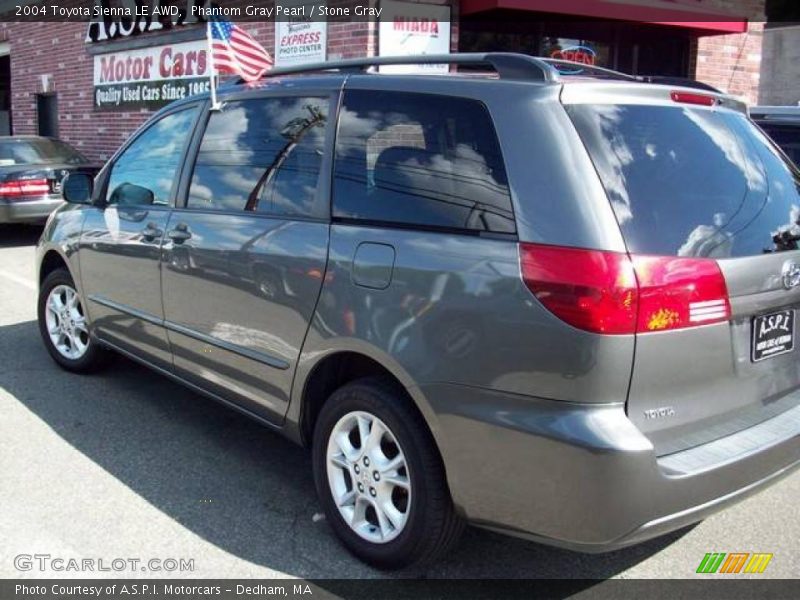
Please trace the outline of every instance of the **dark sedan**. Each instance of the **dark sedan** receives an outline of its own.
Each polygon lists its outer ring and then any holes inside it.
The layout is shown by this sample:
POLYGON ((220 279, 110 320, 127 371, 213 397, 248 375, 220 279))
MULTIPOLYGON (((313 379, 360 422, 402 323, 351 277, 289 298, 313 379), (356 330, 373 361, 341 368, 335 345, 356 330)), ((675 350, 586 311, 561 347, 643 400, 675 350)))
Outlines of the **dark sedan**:
POLYGON ((784 151, 796 164, 800 166, 800 106, 763 106, 750 108, 750 116, 784 151))
POLYGON ((0 223, 33 223, 45 221, 49 214, 62 203, 61 182, 67 173, 79 171, 94 175, 98 168, 71 146, 57 139, 33 136, 0 136, 0 223))

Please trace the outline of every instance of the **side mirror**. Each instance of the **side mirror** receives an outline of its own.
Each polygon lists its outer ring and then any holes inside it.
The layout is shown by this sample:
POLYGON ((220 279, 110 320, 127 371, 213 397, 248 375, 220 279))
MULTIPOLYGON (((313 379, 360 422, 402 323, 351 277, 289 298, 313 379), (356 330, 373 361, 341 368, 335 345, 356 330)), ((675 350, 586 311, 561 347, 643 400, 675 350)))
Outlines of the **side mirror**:
POLYGON ((153 204, 155 199, 154 194, 151 190, 145 187, 126 182, 119 185, 112 192, 109 198, 109 203, 117 205, 121 207, 132 206, 149 206, 153 204))
POLYGON ((77 204, 87 204, 91 202, 94 181, 92 177, 86 173, 74 172, 66 175, 62 181, 62 195, 67 202, 77 204))

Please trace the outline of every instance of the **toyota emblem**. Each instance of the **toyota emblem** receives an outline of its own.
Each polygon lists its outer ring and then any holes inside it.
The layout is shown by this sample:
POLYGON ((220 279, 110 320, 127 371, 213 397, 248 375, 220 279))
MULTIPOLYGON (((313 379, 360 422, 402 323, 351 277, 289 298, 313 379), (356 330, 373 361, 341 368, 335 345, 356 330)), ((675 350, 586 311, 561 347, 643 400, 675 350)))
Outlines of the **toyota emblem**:
POLYGON ((791 260, 785 262, 782 268, 782 279, 783 285, 787 290, 792 289, 800 285, 800 265, 791 260))

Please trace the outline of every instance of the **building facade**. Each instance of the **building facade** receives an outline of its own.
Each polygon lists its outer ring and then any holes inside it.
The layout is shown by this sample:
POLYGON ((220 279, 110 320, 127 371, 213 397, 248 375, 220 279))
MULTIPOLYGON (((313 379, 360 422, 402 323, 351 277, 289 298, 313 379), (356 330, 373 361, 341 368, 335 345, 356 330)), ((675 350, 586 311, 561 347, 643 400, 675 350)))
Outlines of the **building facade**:
MULTIPOLYGON (((446 0, 418 2, 373 1, 371 6, 383 9, 380 18, 369 20, 360 17, 331 19, 326 23, 307 20, 242 22, 241 26, 273 53, 279 65, 373 55, 470 51, 516 51, 589 63, 639 75, 662 75, 696 78, 754 102, 758 102, 765 0, 616 0, 446 0)), ((111 19, 93 26, 85 22, 0 22, 0 133, 58 135, 95 160, 105 160, 156 109, 170 100, 207 89, 210 68, 206 54, 206 26, 201 22, 170 26, 135 20, 131 22, 111 19)))
POLYGON ((759 102, 765 105, 800 105, 800 25, 781 24, 765 29, 763 45, 763 62, 770 67, 765 68, 760 81, 759 102))

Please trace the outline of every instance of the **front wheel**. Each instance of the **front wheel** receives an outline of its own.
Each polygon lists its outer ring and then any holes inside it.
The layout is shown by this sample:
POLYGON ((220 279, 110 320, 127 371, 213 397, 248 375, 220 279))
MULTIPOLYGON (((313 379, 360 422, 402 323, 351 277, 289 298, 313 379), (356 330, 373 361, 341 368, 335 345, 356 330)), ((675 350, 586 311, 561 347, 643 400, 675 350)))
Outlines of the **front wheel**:
POLYGON ((41 284, 38 302, 38 320, 40 332, 45 345, 52 358, 65 369, 76 372, 88 372, 96 369, 105 363, 108 352, 97 345, 90 335, 84 307, 71 276, 67 269, 57 269, 49 274, 41 284))
POLYGON ((351 383, 337 390, 323 406, 316 424, 313 441, 313 460, 315 483, 327 519, 347 548, 360 559, 379 568, 395 568, 432 561, 444 554, 455 544, 463 528, 463 522, 454 511, 441 459, 425 423, 402 393, 382 380, 370 378, 351 383))

